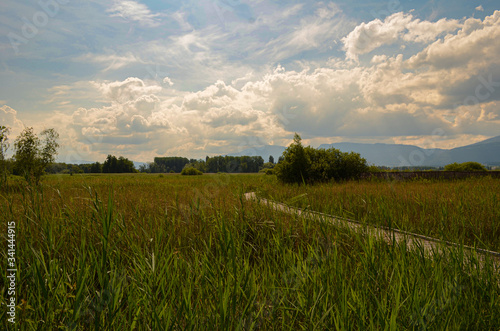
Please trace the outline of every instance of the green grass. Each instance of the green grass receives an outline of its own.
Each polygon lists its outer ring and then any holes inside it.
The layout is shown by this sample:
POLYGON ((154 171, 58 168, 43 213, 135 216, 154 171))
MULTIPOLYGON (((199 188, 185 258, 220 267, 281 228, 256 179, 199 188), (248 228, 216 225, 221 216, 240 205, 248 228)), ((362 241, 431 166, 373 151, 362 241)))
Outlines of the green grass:
MULTIPOLYGON (((216 175, 193 177, 180 176, 134 175, 129 176, 52 176, 45 179, 41 190, 33 190, 13 186, 1 195, 0 214, 5 215, 1 229, 2 238, 6 238, 6 222, 15 221, 17 225, 18 303, 16 328, 9 326, 5 310, 0 311, 1 328, 29 330, 146 329, 162 330, 343 329, 467 329, 498 330, 500 326, 500 278, 488 260, 483 268, 477 268, 478 260, 465 259, 462 249, 449 249, 443 254, 426 259, 421 248, 407 250, 405 243, 390 245, 381 240, 329 225, 281 213, 243 199, 243 192, 288 190, 289 186, 277 186, 272 176, 246 175, 216 175)), ((5 275, 0 289, 5 293, 5 275)), ((0 254, 6 260, 6 248, 0 254)))
POLYGON ((262 188, 261 195, 293 206, 326 213, 332 215, 348 218, 371 224, 408 231, 457 243, 500 252, 500 179, 486 177, 451 181, 427 180, 401 181, 354 181, 337 184, 320 184, 311 186, 285 185, 270 185, 262 188))

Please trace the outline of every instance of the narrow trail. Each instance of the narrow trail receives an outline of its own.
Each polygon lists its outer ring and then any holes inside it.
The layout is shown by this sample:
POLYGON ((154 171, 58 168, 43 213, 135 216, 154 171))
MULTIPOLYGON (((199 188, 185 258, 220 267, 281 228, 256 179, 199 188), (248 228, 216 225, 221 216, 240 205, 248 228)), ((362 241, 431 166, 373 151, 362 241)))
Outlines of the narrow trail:
POLYGON ((405 242, 408 248, 423 247, 425 253, 429 256, 443 253, 446 247, 463 247, 465 253, 468 258, 472 254, 477 253, 477 259, 483 263, 488 255, 494 263, 495 269, 500 271, 500 253, 458 244, 396 229, 390 229, 371 225, 367 225, 357 221, 333 216, 318 212, 291 207, 285 204, 258 197, 255 192, 251 192, 244 194, 246 200, 252 200, 268 206, 276 210, 287 213, 309 218, 318 221, 326 222, 334 225, 347 227, 358 232, 364 231, 368 234, 382 239, 391 245, 393 240, 398 243, 405 242))

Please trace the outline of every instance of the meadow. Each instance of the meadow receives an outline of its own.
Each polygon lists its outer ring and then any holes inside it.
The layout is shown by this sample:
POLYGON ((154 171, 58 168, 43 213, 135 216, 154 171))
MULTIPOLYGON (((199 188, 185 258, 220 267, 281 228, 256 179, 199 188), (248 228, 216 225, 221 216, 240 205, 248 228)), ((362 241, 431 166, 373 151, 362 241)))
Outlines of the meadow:
MULTIPOLYGON (((254 191, 263 196, 305 208, 449 239, 498 251, 499 191, 500 181, 488 179, 442 182, 352 182, 303 186, 278 184, 273 176, 224 174, 196 176, 138 175, 46 176, 39 188, 28 188, 21 180, 11 180, 9 187, 0 192, 1 234, 5 244, 8 222, 16 222, 17 296, 16 326, 9 324, 4 308, 0 313, 1 329, 42 330, 132 329, 151 330, 384 329, 467 329, 498 330, 500 326, 500 276, 488 258, 481 269, 477 258, 466 259, 462 248, 446 248, 443 253, 428 258, 421 247, 407 248, 404 243, 389 245, 385 241, 338 227, 275 211, 268 207, 244 200, 243 193, 254 191)), ((3 275, 1 292, 6 293, 7 278, 3 275)), ((0 251, 3 260, 7 260, 7 249, 0 251)))
POLYGON ((396 180, 347 181, 335 185, 329 184, 317 184, 312 186, 296 185, 274 185, 271 189, 261 188, 260 196, 285 203, 291 206, 351 219, 368 224, 407 231, 452 242, 500 252, 500 178, 482 177, 474 177, 465 179, 454 180, 420 179, 406 181, 396 180))

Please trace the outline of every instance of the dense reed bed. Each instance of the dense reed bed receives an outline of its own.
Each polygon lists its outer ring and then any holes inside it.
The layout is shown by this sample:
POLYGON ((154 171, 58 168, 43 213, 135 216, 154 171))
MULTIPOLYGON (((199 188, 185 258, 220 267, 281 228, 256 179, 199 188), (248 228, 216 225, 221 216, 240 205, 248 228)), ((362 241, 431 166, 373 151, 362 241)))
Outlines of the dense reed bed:
MULTIPOLYGON (((467 329, 498 330, 500 326, 500 279, 490 260, 479 269, 477 259, 465 259, 463 250, 454 248, 430 258, 425 257, 421 248, 407 249, 404 244, 388 245, 382 240, 326 224, 292 216, 243 200, 243 192, 260 191, 281 200, 297 197, 305 188, 277 185, 272 177, 255 175, 208 175, 192 177, 145 175, 128 176, 55 176, 46 178, 40 188, 34 189, 15 184, 1 194, 0 212, 2 216, 1 235, 5 243, 8 222, 16 222, 17 264, 17 322, 15 326, 8 323, 4 308, 0 313, 1 329, 42 330, 134 330, 163 330, 372 329, 467 329)), ((310 205, 313 190, 329 192, 326 185, 306 189, 310 205)), ((344 191, 351 187, 373 184, 347 183, 338 186, 344 191)), ((1 289, 5 293, 7 281, 3 275, 1 289)), ((7 253, 4 248, 0 253, 4 261, 7 253)), ((431 203, 420 196, 420 203, 431 203)))
POLYGON ((261 195, 296 207, 305 208, 376 225, 399 229, 471 246, 500 252, 500 179, 485 177, 454 180, 439 180, 387 181, 382 180, 321 184, 309 186, 299 185, 271 185, 262 189, 261 195))

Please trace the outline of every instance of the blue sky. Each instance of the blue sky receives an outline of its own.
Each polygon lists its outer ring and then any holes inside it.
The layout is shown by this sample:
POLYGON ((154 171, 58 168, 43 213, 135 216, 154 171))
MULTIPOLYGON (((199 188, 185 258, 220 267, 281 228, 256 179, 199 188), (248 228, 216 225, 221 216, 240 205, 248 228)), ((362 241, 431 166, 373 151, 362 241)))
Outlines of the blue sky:
POLYGON ((500 134, 500 10, 495 1, 257 1, 230 0, 174 1, 97 0, 85 1, 54 0, 26 1, 3 0, 0 21, 0 122, 12 128, 11 140, 27 125, 38 131, 52 126, 60 133, 62 146, 59 159, 68 162, 79 160, 102 161, 107 154, 122 155, 137 161, 151 161, 155 156, 176 155, 194 157, 235 152, 265 144, 288 145, 296 131, 310 145, 343 141, 401 143, 430 147, 451 148, 479 141, 500 134))

